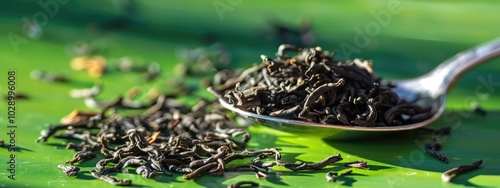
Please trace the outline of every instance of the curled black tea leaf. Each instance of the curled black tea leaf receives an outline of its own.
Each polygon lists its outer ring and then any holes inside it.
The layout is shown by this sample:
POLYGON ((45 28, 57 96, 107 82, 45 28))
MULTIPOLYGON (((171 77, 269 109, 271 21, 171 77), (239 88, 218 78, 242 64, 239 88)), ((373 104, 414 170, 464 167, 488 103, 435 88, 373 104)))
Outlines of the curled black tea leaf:
POLYGON ((443 173, 441 177, 443 181, 448 182, 450 181, 456 176, 463 173, 474 170, 479 168, 483 161, 481 160, 480 160, 468 165, 462 165, 451 169, 443 173))
POLYGON ((76 176, 77 174, 80 170, 80 168, 76 166, 71 165, 67 166, 61 164, 60 163, 57 167, 61 169, 67 176, 76 176))

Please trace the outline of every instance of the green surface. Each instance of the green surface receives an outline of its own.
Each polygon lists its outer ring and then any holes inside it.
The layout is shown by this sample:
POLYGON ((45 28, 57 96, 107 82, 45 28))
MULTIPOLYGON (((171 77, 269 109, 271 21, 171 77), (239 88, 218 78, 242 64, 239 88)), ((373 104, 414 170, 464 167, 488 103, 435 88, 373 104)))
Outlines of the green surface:
MULTIPOLYGON (((268 20, 273 17, 296 27, 303 19, 311 19, 318 42, 324 49, 336 50, 342 42, 354 45, 355 27, 362 28, 376 19, 369 12, 387 10, 387 1, 365 1, 339 3, 324 1, 308 4, 300 3, 244 1, 223 14, 225 19, 220 19, 211 1, 180 2, 140 1, 138 15, 133 18, 133 25, 125 29, 96 34, 89 31, 88 24, 113 18, 117 11, 109 1, 69 1, 44 27, 44 36, 38 40, 31 39, 18 47, 17 54, 6 36, 11 32, 21 35, 22 17, 30 17, 42 10, 34 1, 6 1, 0 8, 0 75, 0 87, 2 95, 6 93, 7 70, 15 70, 17 91, 29 94, 30 100, 17 100, 16 129, 16 180, 8 180, 7 164, 9 151, 0 147, 0 187, 107 187, 107 183, 93 178, 87 171, 94 166, 96 159, 80 164, 82 171, 77 177, 66 177, 56 166, 72 157, 74 152, 63 149, 66 141, 58 139, 50 139, 45 143, 36 145, 35 141, 46 123, 56 123, 73 109, 87 109, 81 100, 69 98, 68 91, 73 88, 91 87, 95 81, 83 72, 72 72, 69 67, 70 56, 65 51, 68 47, 80 41, 91 41, 103 49, 99 54, 109 59, 117 59, 126 56, 138 57, 147 62, 160 62, 162 67, 162 80, 175 77, 172 67, 179 61, 174 51, 182 47, 191 48, 208 45, 202 41, 204 33, 213 33, 228 47, 234 56, 232 66, 237 67, 247 67, 259 62, 259 54, 274 55, 279 42, 260 35, 270 30, 268 20), (34 69, 48 70, 69 76, 73 82, 67 84, 42 83, 29 78, 29 72, 34 69)), ((324 175, 327 171, 345 169, 340 165, 333 165, 316 172, 291 172, 281 167, 274 167, 267 179, 257 180, 252 173, 226 173, 221 177, 207 176, 196 181, 185 181, 180 174, 170 177, 159 175, 153 180, 143 178, 131 170, 126 174, 118 174, 118 177, 131 179, 135 187, 223 187, 241 180, 254 180, 267 187, 454 187, 474 186, 497 187, 500 183, 500 128, 497 123, 500 115, 500 60, 494 60, 480 66, 467 73, 449 94, 446 113, 432 127, 453 126, 453 131, 449 137, 441 137, 443 144, 443 153, 450 157, 450 164, 445 164, 427 155, 423 150, 423 144, 432 137, 428 132, 418 131, 389 135, 381 139, 358 141, 325 141, 318 138, 282 133, 259 125, 249 128, 252 138, 248 148, 278 147, 283 149, 283 161, 318 161, 330 155, 340 153, 346 161, 367 160, 371 170, 354 169, 355 175, 346 177, 337 183, 326 182, 324 175), (462 164, 469 164, 478 159, 484 159, 483 166, 478 170, 456 178, 452 183, 442 183, 440 176, 443 171, 462 164), (489 112, 484 118, 470 112, 470 101, 476 101, 489 112), (493 80, 486 83, 480 80, 493 80)), ((500 30, 499 2, 495 1, 414 1, 398 1, 404 6, 399 14, 392 14, 387 26, 382 27, 378 34, 370 38, 370 43, 351 56, 373 59, 376 73, 386 79, 410 78, 425 73, 447 58, 458 52, 498 37, 500 30)), ((131 87, 139 85, 145 92, 155 84, 142 84, 139 74, 109 73, 102 78, 105 88, 99 98, 112 99, 122 94, 131 87)), ((0 139, 7 140, 7 106, 2 99, 0 111, 0 139)), ((186 101, 209 95, 201 88, 192 96, 187 96, 186 101)), ((191 78, 189 84, 198 87, 197 78, 191 78)), ((340 57, 347 56, 338 51, 340 57)))

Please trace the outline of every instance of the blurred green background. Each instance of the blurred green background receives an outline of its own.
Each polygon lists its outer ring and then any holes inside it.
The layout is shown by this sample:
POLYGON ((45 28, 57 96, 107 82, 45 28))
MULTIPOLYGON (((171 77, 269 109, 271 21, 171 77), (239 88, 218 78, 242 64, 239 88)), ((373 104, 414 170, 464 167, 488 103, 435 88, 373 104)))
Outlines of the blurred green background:
MULTIPOLYGON (((0 81, 2 95, 6 94, 7 71, 16 70, 16 91, 29 95, 30 99, 17 101, 17 125, 16 180, 8 180, 7 162, 9 153, 6 147, 0 149, 0 187, 68 187, 109 186, 104 182, 95 179, 88 173, 97 160, 84 162, 82 172, 78 177, 67 177, 55 166, 70 158, 74 153, 63 148, 65 140, 53 139, 38 145, 34 142, 46 123, 56 123, 73 109, 89 110, 80 99, 73 99, 68 94, 70 89, 91 87, 97 80, 102 80, 105 88, 99 98, 112 99, 124 93, 133 86, 139 86, 144 93, 156 85, 165 91, 173 89, 165 84, 165 80, 180 78, 177 65, 183 63, 195 66, 197 62, 187 62, 178 53, 184 49, 208 48, 215 43, 221 43, 230 54, 230 68, 247 67, 260 62, 261 53, 272 57, 280 44, 285 42, 308 47, 320 46, 324 49, 335 51, 338 59, 364 58, 373 60, 374 72, 385 79, 399 79, 416 77, 430 71, 441 62, 461 51, 499 37, 500 29, 500 2, 491 0, 465 1, 391 0, 323 1, 307 1, 293 2, 281 0, 268 1, 228 0, 165 1, 155 0, 130 1, 64 0, 5 0, 0 5, 0 72, 4 75, 0 81), (72 71, 69 64, 73 57, 69 52, 72 47, 84 43, 91 44, 97 51, 93 54, 105 57, 109 66, 113 66, 122 57, 129 56, 145 64, 156 62, 161 66, 161 76, 153 82, 144 83, 141 74, 110 72, 99 78, 91 78, 85 71, 72 71), (66 75, 72 81, 68 83, 45 83, 30 78, 30 72, 37 69, 66 75), (26 20, 40 24, 39 30, 30 28, 26 20)), ((180 175, 172 177, 159 176, 153 180, 145 179, 131 171, 118 177, 131 179, 136 187, 224 187, 239 180, 254 180, 267 187, 324 187, 328 186, 381 187, 455 187, 479 186, 494 187, 500 185, 499 117, 500 60, 492 60, 466 73, 448 95, 446 114, 431 127, 453 126, 452 135, 440 138, 443 142, 443 152, 451 158, 450 164, 441 163, 423 152, 423 143, 432 137, 429 133, 417 130, 370 141, 326 141, 316 138, 279 132, 259 125, 249 128, 253 138, 249 148, 282 147, 285 160, 318 161, 332 154, 341 153, 346 161, 367 160, 372 170, 355 170, 356 174, 336 183, 325 182, 324 174, 329 170, 342 170, 341 166, 332 166, 319 172, 291 172, 279 167, 274 168, 268 179, 258 180, 250 173, 227 173, 221 177, 205 177, 196 181, 184 181, 180 175), (453 183, 441 183, 441 172, 458 165, 471 163, 478 159, 485 161, 481 169, 456 178, 453 183), (486 118, 471 113, 470 102, 475 102, 488 111, 486 118)), ((191 104, 199 97, 211 97, 199 83, 201 79, 212 76, 209 71, 182 78, 183 82, 195 90, 183 100, 191 104)), ((0 111, 0 139, 7 140, 7 105, 3 99, 0 111)))

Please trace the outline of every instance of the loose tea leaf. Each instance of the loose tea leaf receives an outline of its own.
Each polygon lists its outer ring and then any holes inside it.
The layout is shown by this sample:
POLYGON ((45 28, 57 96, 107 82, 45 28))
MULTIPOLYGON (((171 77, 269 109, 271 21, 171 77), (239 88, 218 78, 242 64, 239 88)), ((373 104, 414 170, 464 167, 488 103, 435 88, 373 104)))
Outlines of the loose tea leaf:
POLYGON ((104 175, 99 172, 95 170, 90 170, 90 173, 96 178, 101 179, 111 184, 116 185, 126 186, 131 185, 131 181, 127 179, 121 180, 113 176, 105 175, 104 175))
POLYGON ((241 181, 239 182, 238 182, 234 184, 228 185, 227 188, 233 188, 248 187, 258 187, 259 185, 258 183, 250 181, 241 181))
POLYGON ((61 164, 56 167, 60 168, 67 176, 76 176, 77 174, 80 170, 80 168, 76 166, 71 165, 67 166, 61 164))
POLYGON ((326 173, 326 177, 327 181, 331 182, 335 182, 337 181, 336 177, 333 176, 338 176, 338 173, 333 171, 330 171, 326 173))
POLYGON ((358 168, 366 170, 370 169, 369 168, 366 161, 363 161, 359 160, 361 161, 347 162, 346 161, 345 166, 349 167, 358 168))
POLYGON ((441 148, 441 142, 436 138, 434 138, 432 142, 428 143, 425 144, 425 148, 426 152, 440 160, 444 162, 448 163, 449 161, 448 157, 445 156, 439 152, 438 152, 441 148))
POLYGON ((481 160, 475 162, 470 165, 462 165, 451 169, 443 173, 441 177, 443 181, 448 182, 452 180, 455 177, 460 174, 480 168, 479 167, 483 161, 481 160))
POLYGON ((336 155, 333 155, 324 159, 325 160, 320 161, 316 163, 304 163, 302 162, 298 164, 294 163, 288 163, 278 162, 278 165, 283 166, 293 171, 304 170, 318 170, 323 168, 330 164, 334 163, 338 161, 342 160, 342 158, 340 154, 336 155))
POLYGON ((325 178, 326 176, 327 181, 332 182, 339 182, 338 177, 344 176, 352 174, 353 171, 352 170, 348 170, 339 174, 338 172, 332 171, 327 172, 325 178))

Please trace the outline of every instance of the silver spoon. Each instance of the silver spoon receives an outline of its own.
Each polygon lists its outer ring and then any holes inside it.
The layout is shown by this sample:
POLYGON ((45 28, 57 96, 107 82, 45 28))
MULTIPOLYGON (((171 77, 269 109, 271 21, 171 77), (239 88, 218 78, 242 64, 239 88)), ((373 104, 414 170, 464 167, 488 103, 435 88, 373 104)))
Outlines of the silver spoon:
POLYGON ((311 134, 328 139, 337 139, 356 138, 377 135, 377 133, 383 133, 410 130, 423 127, 431 123, 440 117, 445 108, 446 92, 450 90, 463 74, 472 68, 490 59, 500 55, 500 38, 484 44, 458 54, 445 61, 429 73, 413 79, 403 80, 395 80, 390 82, 396 83, 396 87, 392 90, 397 93, 400 98, 409 101, 416 101, 417 104, 423 107, 432 107, 433 116, 424 121, 417 123, 400 126, 374 127, 351 126, 341 125, 334 125, 278 118, 269 116, 260 115, 239 109, 226 102, 223 98, 219 98, 219 102, 226 108, 257 123, 276 129, 288 132, 304 134, 311 134))

